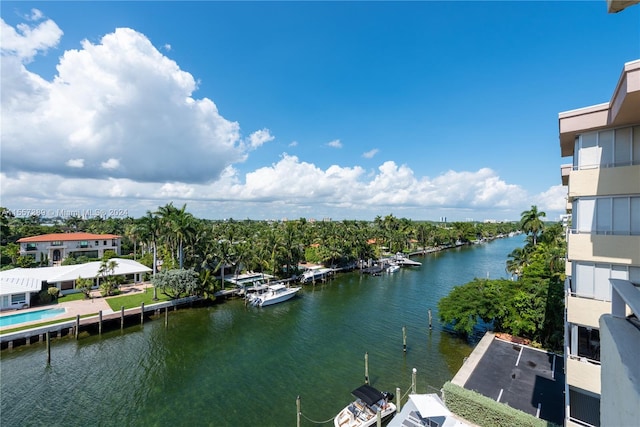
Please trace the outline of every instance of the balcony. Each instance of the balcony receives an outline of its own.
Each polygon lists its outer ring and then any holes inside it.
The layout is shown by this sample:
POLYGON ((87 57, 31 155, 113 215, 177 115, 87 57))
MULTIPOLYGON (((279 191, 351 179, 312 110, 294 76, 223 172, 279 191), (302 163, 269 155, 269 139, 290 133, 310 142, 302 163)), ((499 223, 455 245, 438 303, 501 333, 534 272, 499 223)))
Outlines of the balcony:
POLYGON ((574 170, 570 171, 568 182, 569 188, 569 198, 572 199, 576 197, 587 196, 621 195, 636 194, 640 193, 640 165, 574 170))
POLYGON ((569 236, 568 247, 568 259, 575 260, 631 265, 640 265, 640 236, 595 234, 585 233, 573 233, 569 236))
POLYGON ((597 362, 587 359, 569 355, 567 358, 566 374, 567 384, 596 394, 600 394, 601 386, 601 366, 597 362))
POLYGON ((573 165, 571 164, 565 164, 561 165, 561 175, 562 185, 566 187, 569 183, 569 179, 570 173, 573 169, 573 165))
POLYGON ((599 319, 601 315, 610 313, 611 307, 611 303, 610 302, 570 295, 567 299, 567 321, 574 324, 597 328, 599 327, 599 319))
POLYGON ((603 316, 600 320, 600 324, 602 351, 602 384, 601 419, 603 425, 636 425, 640 415, 640 365, 637 358, 640 353, 640 322, 637 317, 640 312, 640 289, 628 280, 610 279, 612 287, 612 314, 603 316))

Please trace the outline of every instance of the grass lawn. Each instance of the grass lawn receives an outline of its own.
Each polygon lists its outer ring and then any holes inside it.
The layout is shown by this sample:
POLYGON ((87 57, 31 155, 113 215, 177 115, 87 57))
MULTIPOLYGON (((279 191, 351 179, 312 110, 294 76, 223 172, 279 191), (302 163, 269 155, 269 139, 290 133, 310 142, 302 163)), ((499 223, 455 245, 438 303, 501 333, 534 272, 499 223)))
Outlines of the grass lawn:
POLYGON ((81 292, 77 292, 79 293, 68 294, 58 298, 58 303, 67 302, 81 300, 85 299, 85 294, 81 292))
POLYGON ((155 301, 153 299, 153 288, 146 288, 145 292, 141 292, 130 295, 118 296, 107 298, 106 301, 114 312, 120 310, 123 305, 125 309, 139 307, 144 302, 145 306, 164 301, 170 301, 169 297, 159 292, 157 296, 159 300, 155 301))

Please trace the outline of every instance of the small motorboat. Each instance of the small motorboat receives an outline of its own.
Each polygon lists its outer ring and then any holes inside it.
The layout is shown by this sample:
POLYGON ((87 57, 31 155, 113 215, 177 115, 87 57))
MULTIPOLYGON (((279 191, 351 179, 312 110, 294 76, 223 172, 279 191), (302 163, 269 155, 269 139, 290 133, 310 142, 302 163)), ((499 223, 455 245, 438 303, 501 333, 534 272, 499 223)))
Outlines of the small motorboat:
POLYGON ((368 427, 376 424, 378 415, 379 410, 382 420, 396 412, 396 407, 391 401, 393 398, 393 394, 386 392, 382 392, 367 384, 364 384, 351 392, 357 398, 339 412, 334 419, 334 427, 368 427))
POLYGON ((302 287, 288 287, 281 283, 276 283, 278 284, 269 285, 265 291, 261 293, 256 293, 249 301, 250 304, 261 307, 278 303, 291 299, 302 287))

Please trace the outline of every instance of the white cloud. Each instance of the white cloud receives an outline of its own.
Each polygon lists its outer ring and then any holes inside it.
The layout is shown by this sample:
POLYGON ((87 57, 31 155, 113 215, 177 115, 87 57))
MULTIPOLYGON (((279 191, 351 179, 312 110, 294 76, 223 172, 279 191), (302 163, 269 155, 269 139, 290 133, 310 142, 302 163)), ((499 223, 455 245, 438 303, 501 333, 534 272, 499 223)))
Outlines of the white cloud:
POLYGON ((254 149, 259 147, 265 143, 273 140, 274 138, 270 133, 269 129, 263 129, 256 131, 249 136, 249 143, 250 147, 254 149))
POLYGON ((534 203, 541 211, 558 212, 566 212, 567 194, 567 187, 562 185, 557 185, 551 187, 546 191, 539 194, 534 197, 534 203))
MULTIPOLYGON (((49 49, 58 45, 63 33, 54 21, 47 20, 33 27, 26 24, 21 24, 17 25, 17 30, 9 25, 2 19, 0 19, 0 33, 2 41, 1 49, 4 61, 5 57, 16 57, 22 62, 30 62, 38 51, 45 52, 49 49)), ((38 20, 42 18, 41 12, 34 8, 30 20, 38 20)))
POLYGON ((166 43, 166 45, 165 43, 163 47, 164 49, 164 50, 168 52, 172 50, 172 46, 170 44, 166 43))
POLYGON ((120 165, 120 160, 111 158, 106 161, 101 163, 101 167, 104 169, 108 169, 110 170, 117 169, 120 165))
POLYGON ((382 164, 373 176, 368 176, 363 168, 334 165, 324 169, 284 153, 278 162, 241 176, 234 167, 227 167, 215 183, 187 183, 179 182, 161 183, 139 182, 129 179, 63 178, 48 174, 21 173, 12 177, 2 173, 0 179, 4 203, 11 208, 31 206, 36 199, 43 206, 57 206, 60 200, 70 201, 78 205, 123 204, 131 207, 131 216, 142 216, 149 205, 153 208, 171 201, 202 206, 202 217, 216 217, 234 205, 235 212, 228 212, 224 217, 272 218, 271 211, 289 212, 286 216, 304 215, 317 218, 319 212, 332 209, 347 218, 353 218, 352 212, 372 211, 371 219, 377 213, 406 211, 425 212, 437 210, 450 210, 494 212, 494 217, 518 219, 520 213, 532 204, 529 196, 521 187, 506 183, 490 169, 484 168, 477 171, 449 171, 433 178, 418 178, 408 166, 389 161, 382 164), (143 210, 134 213, 133 206, 146 206, 143 210), (210 202, 215 202, 215 210, 211 209, 210 202))
POLYGON ((2 67, 1 84, 3 125, 0 131, 2 141, 3 171, 11 175, 23 171, 98 178, 128 179, 144 182, 210 182, 215 180, 228 165, 246 160, 247 151, 273 139, 266 128, 250 135, 248 147, 241 139, 239 124, 221 117, 213 100, 192 97, 197 85, 191 74, 180 69, 176 63, 159 52, 144 35, 127 28, 120 28, 104 36, 97 44, 84 40, 80 49, 66 51, 60 58, 56 76, 50 82, 24 67, 37 53, 57 45, 63 32, 50 19, 32 28, 22 24, 16 30, 2 21, 2 67), (119 168, 113 161, 102 164, 105 158, 119 159, 119 168), (68 160, 82 158, 84 168, 78 168, 78 163, 68 160))
POLYGON ((293 141, 287 146, 291 147, 295 147, 299 144, 298 143, 297 141, 293 141))
POLYGON ((31 14, 25 16, 25 19, 32 21, 37 21, 43 19, 44 15, 43 14, 40 10, 34 8, 34 9, 31 10, 31 14))
POLYGON ((340 140, 339 139, 335 139, 327 143, 327 144, 329 147, 338 148, 342 148, 342 144, 340 140))
POLYGON ((84 159, 69 159, 66 163, 67 166, 74 168, 83 168, 84 166, 84 159))
POLYGON ((362 154, 362 157, 369 159, 373 158, 373 157, 380 151, 376 148, 373 149, 368 151, 362 154))

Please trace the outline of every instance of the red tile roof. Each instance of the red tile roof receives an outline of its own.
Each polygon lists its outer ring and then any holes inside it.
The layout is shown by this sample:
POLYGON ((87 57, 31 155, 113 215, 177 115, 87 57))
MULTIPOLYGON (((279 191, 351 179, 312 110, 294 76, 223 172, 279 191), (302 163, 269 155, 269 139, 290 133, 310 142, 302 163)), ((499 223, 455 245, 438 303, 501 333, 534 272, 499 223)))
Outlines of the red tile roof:
POLYGON ((82 232, 75 232, 73 233, 55 233, 35 236, 22 238, 16 241, 20 243, 50 242, 55 241, 77 241, 100 240, 121 238, 121 236, 109 234, 97 234, 82 232))

